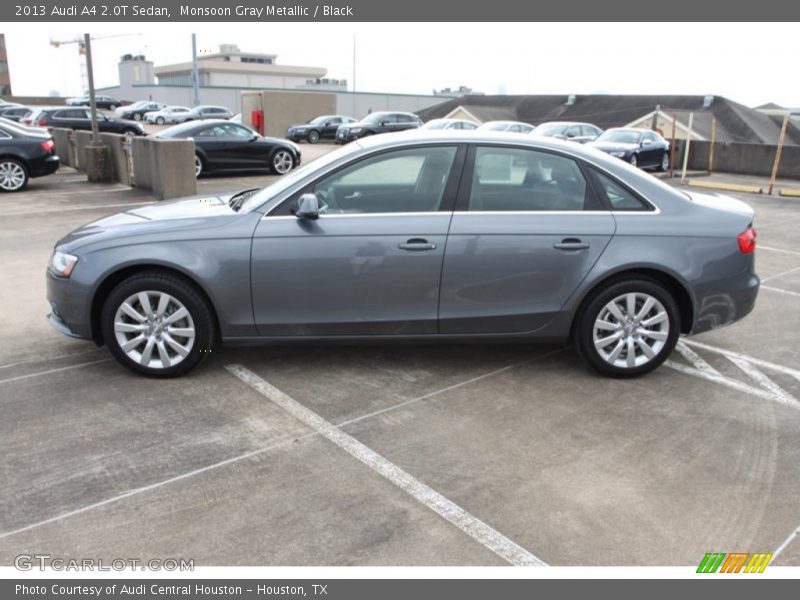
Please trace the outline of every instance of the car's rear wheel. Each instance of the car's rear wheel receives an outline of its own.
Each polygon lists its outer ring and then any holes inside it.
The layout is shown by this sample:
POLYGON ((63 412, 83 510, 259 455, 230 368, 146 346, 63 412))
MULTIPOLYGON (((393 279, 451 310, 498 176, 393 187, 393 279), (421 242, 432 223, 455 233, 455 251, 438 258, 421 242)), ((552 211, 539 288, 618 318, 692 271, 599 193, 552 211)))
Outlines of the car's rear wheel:
POLYGON ((115 104, 110 104, 107 109, 112 111, 116 109, 117 107, 117 105, 115 104))
POLYGON ((662 159, 658 167, 658 171, 664 172, 668 170, 669 168, 669 154, 668 152, 664 152, 662 158, 662 159))
POLYGON ((27 186, 29 178, 28 172, 26 166, 21 162, 12 158, 4 158, 0 160, 0 189, 4 192, 16 192, 22 190, 27 186))
POLYGON ((139 113, 134 113, 133 118, 137 121, 141 121, 142 119, 142 115, 139 113))
POLYGON ((282 175, 287 173, 294 167, 294 159, 289 151, 280 149, 273 154, 271 161, 272 170, 276 173, 282 175))
POLYGON ((319 142, 320 138, 320 134, 318 131, 312 130, 307 135, 307 140, 309 144, 315 144, 319 142))
POLYGON ((633 167, 637 167, 638 165, 638 158, 636 154, 632 154, 630 160, 629 158, 629 162, 633 167))
POLYGON ((103 338, 111 353, 121 364, 137 372, 156 377, 172 377, 184 374, 200 364, 212 349, 215 338, 215 323, 212 311, 208 303, 194 286, 169 273, 154 271, 132 276, 118 285, 107 298, 102 309, 101 324, 103 338))
POLYGON ((160 116, 155 119, 156 124, 161 125, 163 125, 165 122, 165 118, 160 116))
POLYGON ((195 157, 195 171, 196 177, 199 177, 203 172, 205 168, 203 158, 196 154, 195 157))
POLYGON ((660 366, 673 350, 677 342, 681 326, 679 312, 676 302, 668 291, 656 281, 638 278, 619 281, 605 287, 591 297, 579 313, 573 333, 575 345, 579 353, 590 366, 602 374, 615 377, 629 377, 645 374, 660 366))

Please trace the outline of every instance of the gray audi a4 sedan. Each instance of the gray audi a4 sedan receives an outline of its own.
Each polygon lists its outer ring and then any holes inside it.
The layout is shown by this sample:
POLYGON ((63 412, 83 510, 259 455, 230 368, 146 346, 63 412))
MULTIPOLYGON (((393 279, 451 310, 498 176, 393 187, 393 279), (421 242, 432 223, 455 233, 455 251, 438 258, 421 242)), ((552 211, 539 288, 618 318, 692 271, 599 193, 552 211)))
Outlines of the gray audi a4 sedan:
POLYGON ((287 342, 498 341, 573 342, 583 359, 600 374, 629 377, 652 371, 669 356, 680 334, 696 334, 734 322, 752 311, 760 282, 754 271, 755 232, 751 207, 730 197, 684 193, 600 151, 567 142, 488 131, 444 132, 422 130, 358 140, 282 177, 268 187, 215 197, 196 197, 136 208, 91 222, 57 242, 47 272, 50 323, 61 333, 105 344, 122 365, 149 376, 178 376, 190 371, 219 345, 287 342))

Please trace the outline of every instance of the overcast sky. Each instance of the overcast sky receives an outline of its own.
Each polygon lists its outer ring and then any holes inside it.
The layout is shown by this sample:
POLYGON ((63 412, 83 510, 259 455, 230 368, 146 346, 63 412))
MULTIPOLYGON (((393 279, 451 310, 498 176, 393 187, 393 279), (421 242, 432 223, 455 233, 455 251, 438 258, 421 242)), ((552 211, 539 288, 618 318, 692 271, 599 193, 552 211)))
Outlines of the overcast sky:
MULTIPOLYGON (((702 24, 587 24, 567 23, 489 24, 449 23, 445 24, 231 23, 216 25, 192 24, 108 24, 90 31, 97 36, 120 35, 94 41, 95 79, 98 87, 116 85, 118 57, 126 53, 143 53, 157 65, 191 60, 191 31, 198 32, 198 48, 216 51, 220 43, 237 43, 243 51, 274 53, 281 64, 327 67, 329 77, 353 79, 353 37, 357 37, 356 83, 358 90, 379 92, 430 93, 434 88, 466 86, 488 93, 718 94, 751 106, 769 102, 800 108, 800 90, 795 72, 800 51, 800 25, 794 23, 702 24)), ((66 96, 81 93, 80 65, 76 45, 51 48, 49 39, 70 40, 82 34, 72 23, 60 24, 16 24, 6 35, 13 92, 20 95, 47 95, 52 89, 66 96)))

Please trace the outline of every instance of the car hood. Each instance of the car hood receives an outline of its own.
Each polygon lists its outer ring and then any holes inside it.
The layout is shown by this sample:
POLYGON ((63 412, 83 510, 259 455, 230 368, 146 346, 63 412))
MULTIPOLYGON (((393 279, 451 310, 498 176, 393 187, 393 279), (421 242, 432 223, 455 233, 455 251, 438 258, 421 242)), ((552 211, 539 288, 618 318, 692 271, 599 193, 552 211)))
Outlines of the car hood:
POLYGON ((586 144, 604 152, 615 151, 630 151, 638 148, 640 144, 632 143, 592 141, 586 144))
POLYGON ((84 225, 73 231, 58 241, 57 246, 67 251, 109 238, 118 239, 122 237, 155 234, 169 230, 188 231, 195 228, 212 226, 216 220, 221 225, 240 214, 229 208, 228 201, 233 194, 214 196, 199 196, 141 206, 122 212, 110 215, 84 225))

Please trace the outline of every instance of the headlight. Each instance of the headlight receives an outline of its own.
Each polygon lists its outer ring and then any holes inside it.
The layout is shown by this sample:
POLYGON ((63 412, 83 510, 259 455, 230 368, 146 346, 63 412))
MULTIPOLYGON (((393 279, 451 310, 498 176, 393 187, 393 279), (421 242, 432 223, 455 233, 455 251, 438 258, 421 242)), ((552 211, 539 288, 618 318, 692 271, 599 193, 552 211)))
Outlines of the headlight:
POLYGON ((61 252, 55 251, 51 258, 49 268, 51 272, 58 277, 67 278, 70 276, 72 271, 78 260, 78 257, 61 252))
POLYGON ((614 151, 609 153, 611 154, 609 155, 619 158, 623 158, 626 154, 626 152, 624 151, 614 151))

